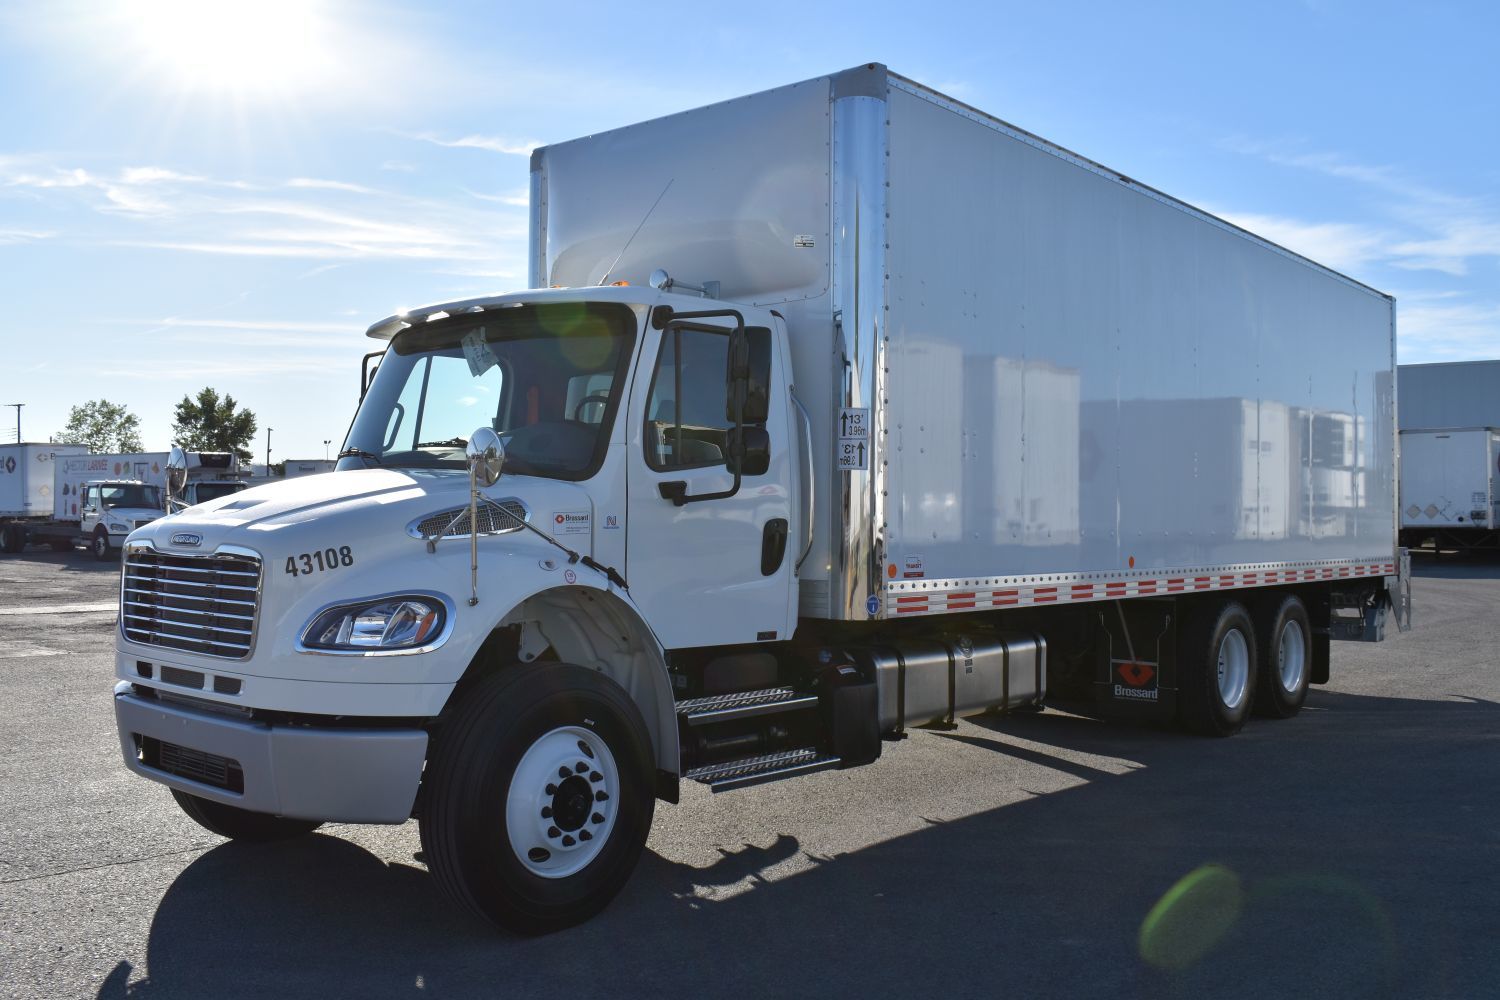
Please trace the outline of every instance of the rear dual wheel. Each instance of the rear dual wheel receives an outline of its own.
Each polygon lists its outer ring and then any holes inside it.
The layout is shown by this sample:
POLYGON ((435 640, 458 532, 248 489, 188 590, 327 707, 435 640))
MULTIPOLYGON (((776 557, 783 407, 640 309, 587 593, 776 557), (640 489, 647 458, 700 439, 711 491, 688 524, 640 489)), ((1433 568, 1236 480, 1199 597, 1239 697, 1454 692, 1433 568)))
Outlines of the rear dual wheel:
POLYGON ((1302 601, 1293 594, 1272 594, 1257 609, 1257 642, 1260 652, 1255 708, 1257 714, 1274 718, 1290 718, 1299 712, 1307 696, 1311 673, 1311 632, 1309 616, 1302 601))
POLYGON ((9 524, 0 526, 0 553, 13 554, 21 552, 26 544, 26 529, 19 525, 9 524))
POLYGON ((1179 718, 1189 730, 1204 735, 1229 737, 1240 730, 1249 716, 1256 692, 1257 648, 1254 623, 1246 606, 1238 601, 1229 601, 1216 605, 1201 604, 1190 605, 1179 643, 1180 684, 1179 718))

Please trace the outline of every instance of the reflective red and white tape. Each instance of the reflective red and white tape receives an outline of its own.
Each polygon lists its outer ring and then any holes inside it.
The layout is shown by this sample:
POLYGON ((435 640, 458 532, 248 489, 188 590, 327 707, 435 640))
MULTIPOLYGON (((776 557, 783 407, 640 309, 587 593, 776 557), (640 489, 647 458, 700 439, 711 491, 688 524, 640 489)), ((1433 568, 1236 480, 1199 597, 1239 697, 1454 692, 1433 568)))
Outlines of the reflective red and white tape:
POLYGON ((1068 582, 987 587, 967 586, 968 582, 925 581, 925 592, 896 591, 886 594, 886 612, 891 617, 1083 602, 1245 588, 1392 574, 1397 571, 1394 562, 1373 562, 1332 566, 1303 567, 1160 577, 1145 577, 1095 582, 1068 582))

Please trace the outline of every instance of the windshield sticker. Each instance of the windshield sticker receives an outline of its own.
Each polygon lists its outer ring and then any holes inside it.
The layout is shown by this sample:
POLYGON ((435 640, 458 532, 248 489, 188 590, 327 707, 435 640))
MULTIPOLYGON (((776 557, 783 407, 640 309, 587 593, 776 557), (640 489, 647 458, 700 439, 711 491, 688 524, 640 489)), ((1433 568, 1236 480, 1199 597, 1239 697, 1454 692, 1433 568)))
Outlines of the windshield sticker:
POLYGON ((554 536, 585 534, 591 534, 591 515, 589 510, 558 511, 553 514, 552 527, 554 536))
POLYGON ((461 341, 462 347, 471 375, 476 378, 498 364, 498 360, 490 348, 485 338, 485 327, 479 327, 464 336, 461 341))

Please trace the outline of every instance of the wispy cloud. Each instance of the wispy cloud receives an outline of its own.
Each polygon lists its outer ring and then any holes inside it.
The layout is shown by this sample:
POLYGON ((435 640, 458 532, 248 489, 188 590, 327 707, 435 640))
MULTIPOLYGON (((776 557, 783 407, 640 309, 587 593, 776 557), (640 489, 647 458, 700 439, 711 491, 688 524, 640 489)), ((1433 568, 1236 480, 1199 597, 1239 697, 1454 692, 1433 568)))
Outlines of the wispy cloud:
POLYGON ((529 192, 522 190, 510 193, 498 194, 487 194, 467 189, 463 189, 466 194, 478 200, 488 202, 526 208, 530 203, 529 192))
POLYGON ((51 238, 57 234, 50 231, 0 227, 0 245, 7 245, 28 243, 51 238))
POLYGON ((544 143, 537 140, 517 140, 505 137, 476 134, 471 134, 452 139, 446 139, 432 133, 398 133, 407 138, 421 141, 448 148, 470 148, 510 155, 526 156, 544 143))
POLYGON ((1355 262, 1379 260, 1398 268, 1414 271, 1436 271, 1455 276, 1466 276, 1476 258, 1500 258, 1500 209, 1491 198, 1457 195, 1414 180, 1393 166, 1360 163, 1335 153, 1298 150, 1281 145, 1234 138, 1223 143, 1226 149, 1282 166, 1355 183, 1379 197, 1370 207, 1387 221, 1380 229, 1364 225, 1360 234, 1339 223, 1286 221, 1305 230, 1338 229, 1344 238, 1336 242, 1341 250, 1352 251, 1355 262))
MULTIPOLYGON (((514 271, 527 224, 520 195, 483 198, 496 207, 477 209, 469 199, 421 197, 386 191, 335 178, 294 177, 283 180, 224 179, 149 166, 135 166, 106 172, 0 157, 0 190, 19 190, 36 199, 64 199, 92 210, 98 223, 92 226, 72 212, 69 236, 95 244, 200 254, 321 261, 322 265, 304 273, 308 277, 351 260, 429 261, 435 270, 488 275, 514 271)), ((0 231, 0 243, 40 237, 44 230, 19 227, 0 231)))
POLYGON ((363 185, 335 180, 308 178, 294 178, 286 181, 286 186, 292 188, 338 191, 370 195, 379 194, 376 190, 363 185))
POLYGON ((1389 236, 1381 230, 1364 224, 1332 222, 1311 222, 1279 216, 1219 210, 1213 213, 1230 222, 1322 264, 1343 271, 1354 271, 1367 262, 1383 259, 1388 254, 1389 236))
POLYGON ((1500 357, 1500 303, 1476 302, 1461 293, 1428 293, 1416 292, 1398 296, 1398 349, 1402 363, 1500 357))

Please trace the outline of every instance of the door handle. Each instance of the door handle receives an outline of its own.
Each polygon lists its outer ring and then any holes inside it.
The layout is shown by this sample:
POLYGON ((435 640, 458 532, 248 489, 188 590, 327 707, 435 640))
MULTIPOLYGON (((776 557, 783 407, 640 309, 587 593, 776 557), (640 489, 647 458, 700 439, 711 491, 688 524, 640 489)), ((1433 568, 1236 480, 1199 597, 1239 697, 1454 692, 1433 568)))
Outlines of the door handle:
POLYGON ((770 576, 776 573, 784 560, 789 527, 787 518, 774 518, 767 521, 763 530, 763 541, 761 559, 761 571, 763 576, 770 576))

